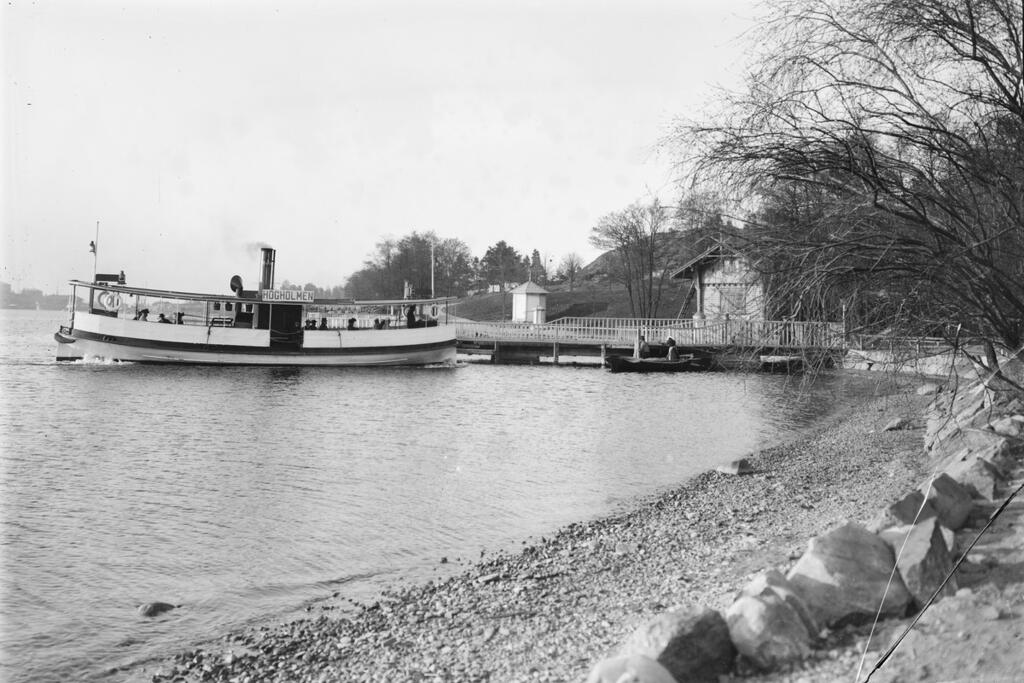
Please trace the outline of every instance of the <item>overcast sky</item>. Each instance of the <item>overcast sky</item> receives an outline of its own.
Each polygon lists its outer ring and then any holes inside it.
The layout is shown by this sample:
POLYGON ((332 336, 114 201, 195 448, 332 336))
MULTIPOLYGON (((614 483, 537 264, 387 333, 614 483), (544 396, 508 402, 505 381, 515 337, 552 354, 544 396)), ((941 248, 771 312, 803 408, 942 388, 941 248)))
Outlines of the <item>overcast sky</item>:
POLYGON ((3 228, 0 279, 15 286, 65 292, 68 278, 90 278, 94 261, 87 248, 100 221, 98 270, 127 272, 129 285, 224 293, 235 272, 253 287, 258 274, 258 242, 277 248, 277 280, 333 286, 359 268, 382 238, 429 230, 465 241, 476 257, 501 238, 526 255, 535 249, 555 263, 572 250, 589 259, 596 255, 586 238, 599 217, 639 199, 677 197, 672 159, 657 150, 674 117, 697 115, 717 85, 738 85, 744 62, 742 34, 755 12, 749 0, 700 0, 387 2, 338 0, 327 2, 132 1, 15 2, 3 6, 3 228))

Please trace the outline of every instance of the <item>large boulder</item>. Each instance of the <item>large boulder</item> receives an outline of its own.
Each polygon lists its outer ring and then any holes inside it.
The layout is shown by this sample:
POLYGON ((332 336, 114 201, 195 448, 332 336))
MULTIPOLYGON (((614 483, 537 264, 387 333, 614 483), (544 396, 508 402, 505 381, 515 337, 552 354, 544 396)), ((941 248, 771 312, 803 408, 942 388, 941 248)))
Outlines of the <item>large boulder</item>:
MULTIPOLYGON (((951 571, 953 563, 949 543, 941 526, 934 517, 917 524, 886 529, 879 535, 892 547, 896 557, 896 564, 904 583, 913 596, 918 606, 923 605, 951 571)), ((953 577, 946 583, 940 597, 956 594, 957 580, 953 577)))
POLYGON ((990 429, 994 432, 1001 435, 1019 439, 1024 437, 1024 415, 1007 415, 990 422, 990 429))
POLYGON ((812 635, 796 610, 782 598, 769 589, 758 596, 742 595, 728 609, 725 616, 731 639, 738 652, 758 668, 769 670, 783 662, 808 656, 811 651, 810 643, 812 635))
POLYGON ((952 404, 952 412, 958 416, 963 421, 976 415, 993 404, 993 395, 982 381, 970 383, 958 392, 952 404))
POLYGON ((797 613, 809 633, 813 636, 819 632, 820 628, 803 599, 797 593, 793 586, 782 573, 774 569, 759 572, 741 591, 739 597, 745 596, 762 597, 773 595, 782 599, 797 613))
POLYGON ((933 399, 924 411, 926 422, 925 438, 927 448, 928 442, 939 430, 948 425, 951 408, 951 394, 947 393, 941 393, 933 399))
POLYGON ((595 665, 586 679, 587 683, 677 683, 676 679, 658 662, 648 657, 639 655, 608 658, 595 665))
POLYGON ((971 437, 964 437, 965 433, 987 425, 990 416, 991 398, 981 384, 969 389, 960 391, 951 402, 947 394, 941 394, 929 407, 926 429, 925 448, 934 454, 939 450, 958 450, 966 446, 971 437))
POLYGON ((994 443, 989 448, 973 451, 978 455, 989 461, 1004 472, 1010 472, 1020 465, 1024 451, 1024 438, 1019 439, 1004 439, 994 443))
POLYGON ((1002 438, 980 448, 965 448, 957 452, 946 461, 947 467, 953 463, 965 460, 975 456, 980 458, 991 464, 1003 475, 1015 469, 1017 464, 1014 454, 1014 449, 1009 439, 1002 438))
POLYGON ((662 613, 637 629, 623 645, 620 654, 624 656, 641 655, 655 660, 667 669, 678 683, 709 681, 717 681, 718 676, 731 670, 736 652, 729 635, 728 627, 721 614, 714 610, 696 605, 683 605, 662 613))
POLYGON ((972 495, 990 502, 998 498, 997 488, 1003 480, 1002 472, 985 459, 975 455, 963 460, 954 461, 946 469, 946 473, 965 488, 972 495))
POLYGON ((894 576, 895 558, 892 550, 886 542, 859 524, 848 522, 810 540, 808 549, 789 572, 787 578, 808 606, 812 614, 818 622, 833 627, 870 621, 880 609, 882 616, 903 616, 912 597, 897 572, 894 576))
POLYGON ((934 507, 925 498, 921 491, 913 491, 896 502, 880 511, 867 526, 869 531, 876 532, 889 527, 913 524, 920 520, 936 517, 937 513, 934 507))
POLYGON ((1005 437, 990 430, 972 427, 962 429, 935 444, 932 450, 932 455, 938 462, 940 466, 944 465, 958 458, 962 458, 964 453, 971 453, 985 451, 993 451, 998 452, 1009 448, 1009 443, 1005 437))
POLYGON ((922 485, 921 490, 936 511, 938 519, 942 525, 955 531, 963 527, 967 520, 973 506, 973 500, 970 492, 946 473, 941 473, 936 477, 922 485))

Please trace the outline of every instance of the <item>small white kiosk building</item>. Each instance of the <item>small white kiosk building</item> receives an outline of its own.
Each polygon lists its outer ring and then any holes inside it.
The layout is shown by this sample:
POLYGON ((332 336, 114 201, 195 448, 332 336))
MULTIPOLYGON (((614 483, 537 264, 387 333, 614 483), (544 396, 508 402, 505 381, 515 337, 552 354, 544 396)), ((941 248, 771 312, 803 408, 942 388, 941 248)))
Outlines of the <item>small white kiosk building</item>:
POLYGON ((511 290, 512 300, 512 322, 528 322, 538 324, 546 323, 546 299, 548 292, 532 281, 528 281, 511 290))

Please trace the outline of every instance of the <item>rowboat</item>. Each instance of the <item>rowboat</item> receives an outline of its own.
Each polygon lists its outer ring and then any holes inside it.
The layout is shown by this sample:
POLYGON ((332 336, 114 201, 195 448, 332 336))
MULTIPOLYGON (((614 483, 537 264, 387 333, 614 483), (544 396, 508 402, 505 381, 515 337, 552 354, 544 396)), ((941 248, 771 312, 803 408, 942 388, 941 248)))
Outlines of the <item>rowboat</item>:
POLYGON ((456 325, 448 323, 451 298, 375 300, 317 298, 312 291, 273 288, 275 250, 263 248, 259 290, 245 290, 240 276, 230 278, 231 294, 205 294, 133 287, 126 284, 124 274, 97 274, 92 282, 72 280, 70 320, 55 333, 57 361, 99 360, 156 363, 223 365, 373 366, 454 364, 456 353, 456 325), (83 311, 76 310, 79 296, 88 303, 83 311))
POLYGON ((710 359, 689 354, 681 356, 674 361, 667 358, 640 358, 616 356, 609 356, 605 359, 608 369, 614 373, 630 372, 635 373, 682 372, 707 370, 710 366, 710 359))

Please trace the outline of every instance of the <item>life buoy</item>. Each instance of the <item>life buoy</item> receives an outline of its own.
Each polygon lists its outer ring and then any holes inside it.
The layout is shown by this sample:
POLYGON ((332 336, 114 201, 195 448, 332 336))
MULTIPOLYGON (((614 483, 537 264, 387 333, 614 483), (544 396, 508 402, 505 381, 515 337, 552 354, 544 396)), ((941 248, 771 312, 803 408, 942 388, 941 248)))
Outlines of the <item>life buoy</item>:
POLYGON ((98 301, 100 306, 109 311, 118 310, 121 305, 120 295, 114 292, 104 291, 99 294, 98 301))

